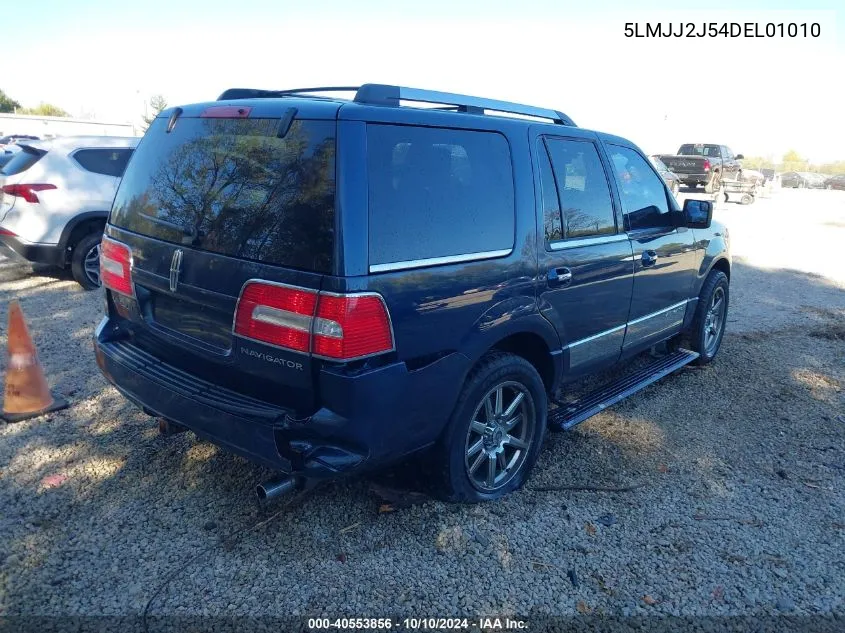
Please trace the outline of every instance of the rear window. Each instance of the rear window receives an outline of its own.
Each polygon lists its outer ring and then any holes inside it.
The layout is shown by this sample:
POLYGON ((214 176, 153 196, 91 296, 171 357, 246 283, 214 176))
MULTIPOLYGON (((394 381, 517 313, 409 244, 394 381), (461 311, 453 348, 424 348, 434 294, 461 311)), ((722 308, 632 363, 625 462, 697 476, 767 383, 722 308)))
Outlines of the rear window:
POLYGON ((0 173, 6 176, 12 176, 23 172, 27 170, 31 167, 47 153, 45 151, 28 146, 22 146, 21 150, 15 153, 13 157, 0 169, 0 173))
POLYGON ((444 257, 479 254, 512 249, 515 229, 514 194, 510 149, 507 140, 499 133, 449 129, 369 124, 367 145, 369 194, 369 262, 371 266, 444 257))
POLYGON ((109 220, 115 226, 156 238, 230 256, 318 272, 331 272, 334 240, 335 158, 335 121, 296 120, 280 139, 280 119, 235 119, 179 117, 171 133, 166 131, 168 121, 162 117, 155 120, 135 151, 119 187, 109 220))
POLYGON ((682 145, 678 153, 680 155, 696 155, 708 157, 720 157, 720 150, 719 145, 703 144, 686 144, 682 145))
POLYGON ((98 149, 81 149, 76 151, 73 156, 77 163, 84 169, 91 172, 104 175, 116 177, 122 176, 128 161, 132 153, 132 149, 124 148, 102 148, 98 149))

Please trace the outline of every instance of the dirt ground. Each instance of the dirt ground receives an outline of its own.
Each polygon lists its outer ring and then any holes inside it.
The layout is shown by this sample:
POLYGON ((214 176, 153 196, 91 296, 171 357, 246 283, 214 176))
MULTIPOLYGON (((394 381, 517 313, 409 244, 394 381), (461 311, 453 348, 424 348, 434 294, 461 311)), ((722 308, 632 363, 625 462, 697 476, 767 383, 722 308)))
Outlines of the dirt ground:
POLYGON ((530 618, 681 615, 695 618, 772 617, 770 631, 788 615, 808 622, 845 613, 845 191, 782 190, 749 206, 721 204, 715 216, 729 225, 734 256, 728 329, 718 360, 707 368, 682 370, 567 433, 551 435, 528 487, 500 502, 471 506, 425 501, 406 508, 384 507, 369 478, 331 483, 275 517, 252 502, 253 487, 270 473, 185 434, 170 439, 159 436, 152 420, 130 405, 99 376, 89 340, 103 310, 100 293, 85 293, 66 277, 0 259, 0 343, 5 347, 6 307, 13 297, 20 299, 51 384, 74 400, 70 409, 30 421, 0 427, 0 615, 21 626, 35 616, 137 616, 147 609, 152 616, 420 615, 437 616, 512 614, 530 618), (592 487, 621 488, 616 492, 571 489, 592 487))

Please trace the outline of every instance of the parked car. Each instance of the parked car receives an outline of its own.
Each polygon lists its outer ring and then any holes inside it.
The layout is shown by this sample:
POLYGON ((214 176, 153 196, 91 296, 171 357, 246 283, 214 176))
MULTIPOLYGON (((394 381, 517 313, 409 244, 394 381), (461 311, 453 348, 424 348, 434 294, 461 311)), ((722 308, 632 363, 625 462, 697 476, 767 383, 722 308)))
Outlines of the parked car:
POLYGON ((653 155, 650 159, 655 168, 663 179, 670 191, 675 195, 679 192, 680 184, 680 177, 672 172, 658 157, 653 155))
POLYGON ((826 179, 824 183, 825 189, 834 189, 845 190, 845 174, 838 174, 830 177, 826 179))
POLYGON ((786 172, 781 175, 781 186, 784 188, 806 188, 808 185, 808 181, 803 173, 799 172, 786 172))
POLYGON ((682 144, 676 155, 659 155, 660 160, 672 171, 679 176, 684 184, 695 189, 699 185, 704 185, 705 192, 712 193, 719 191, 722 180, 736 180, 741 167, 739 161, 743 158, 742 154, 735 155, 730 148, 724 145, 712 144, 682 144))
POLYGON ((314 480, 381 467, 415 453, 422 455, 437 493, 447 500, 492 500, 522 486, 536 461, 548 427, 565 430, 689 361, 708 363, 717 355, 726 321, 731 263, 726 228, 712 221, 712 202, 687 199, 682 210, 642 150, 620 137, 579 128, 562 112, 440 92, 371 84, 358 88, 352 101, 333 96, 315 98, 310 91, 226 90, 218 101, 167 109, 158 115, 141 140, 117 192, 102 243, 101 265, 107 313, 93 335, 97 362, 107 379, 169 432, 187 430, 285 475, 258 488, 264 499, 314 480), (554 401, 560 386, 665 343, 670 352, 644 369, 577 402, 554 401), (687 337, 692 350, 674 347, 679 337, 687 337))
POLYGON ((119 180, 138 140, 138 138, 90 137, 64 137, 46 141, 28 141, 20 144, 21 148, 0 170, 0 243, 6 251, 31 262, 71 268, 74 279, 87 289, 99 288, 99 242, 119 180))
POLYGON ((763 185, 774 181, 776 177, 776 173, 774 169, 764 168, 760 170, 763 176, 763 185))

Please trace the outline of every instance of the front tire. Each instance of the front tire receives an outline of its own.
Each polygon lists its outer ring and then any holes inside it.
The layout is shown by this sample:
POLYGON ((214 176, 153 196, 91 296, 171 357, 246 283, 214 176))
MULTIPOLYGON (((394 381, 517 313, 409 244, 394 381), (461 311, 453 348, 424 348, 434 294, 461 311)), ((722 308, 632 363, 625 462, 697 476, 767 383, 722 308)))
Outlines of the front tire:
POLYGON ((71 270, 73 278, 86 290, 92 290, 100 287, 99 260, 102 232, 96 232, 83 236, 73 248, 71 255, 71 270))
POLYGON ((690 338, 691 348, 700 354, 695 364, 705 365, 711 362, 719 351, 724 334, 727 317, 729 298, 729 286, 728 279, 724 272, 717 270, 712 270, 708 276, 699 295, 690 338))
POLYGON ((492 352, 484 356, 468 377, 443 436, 436 447, 434 456, 439 482, 436 494, 447 501, 476 502, 498 499, 519 488, 525 483, 538 457, 546 433, 547 405, 545 386, 537 370, 524 358, 505 352, 492 352))

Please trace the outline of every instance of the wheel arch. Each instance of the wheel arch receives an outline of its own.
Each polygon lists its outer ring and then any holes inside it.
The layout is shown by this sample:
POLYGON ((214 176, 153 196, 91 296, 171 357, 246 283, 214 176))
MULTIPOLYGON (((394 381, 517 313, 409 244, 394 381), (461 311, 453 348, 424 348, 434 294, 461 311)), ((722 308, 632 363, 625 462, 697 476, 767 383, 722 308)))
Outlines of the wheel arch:
POLYGON ((109 213, 108 211, 89 211, 76 216, 67 223, 62 232, 59 243, 62 250, 66 255, 66 263, 68 259, 67 255, 69 250, 85 235, 105 226, 109 213))
POLYGON ((464 348, 473 368, 488 352, 496 350, 512 353, 525 359, 535 367, 540 375, 548 392, 553 392, 559 384, 562 376, 563 364, 562 346, 558 335, 549 321, 540 315, 532 298, 529 303, 522 300, 526 298, 512 298, 487 311, 477 322, 465 342, 464 348))
POLYGON ((718 270, 724 273, 730 283, 731 272, 731 268, 730 263, 726 257, 718 257, 713 263, 707 273, 707 276, 713 270, 718 270))

